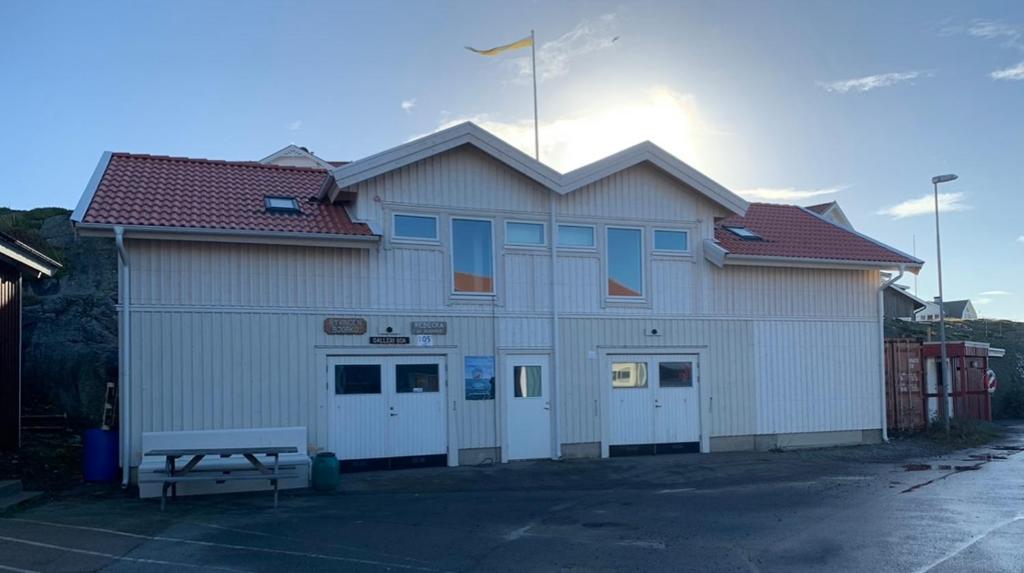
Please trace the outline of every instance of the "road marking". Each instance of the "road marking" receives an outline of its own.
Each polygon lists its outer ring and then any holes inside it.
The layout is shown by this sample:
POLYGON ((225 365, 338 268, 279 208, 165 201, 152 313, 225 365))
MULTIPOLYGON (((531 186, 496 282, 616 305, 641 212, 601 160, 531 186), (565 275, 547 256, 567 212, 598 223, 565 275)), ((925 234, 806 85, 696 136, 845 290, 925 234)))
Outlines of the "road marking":
POLYGON ((966 550, 993 532, 1017 521, 1024 520, 1024 515, 1016 515, 1018 516, 1002 522, 996 525, 982 533, 972 538, 952 552, 931 564, 923 568, 916 570, 915 573, 925 573, 931 570, 966 550))
POLYGON ((5 571, 10 571, 16 573, 42 573, 37 571, 7 566, 0 564, 0 570, 5 571))
MULTIPOLYGON (((297 537, 277 535, 270 533, 224 526, 211 523, 195 521, 180 521, 183 523, 249 535, 265 537, 287 541, 309 541, 297 537)), ((423 563, 428 563, 427 561, 359 547, 333 543, 319 544, 328 547, 373 554, 380 556, 408 561, 423 563)))
POLYGON ((336 561, 388 568, 394 568, 420 571, 437 572, 440 570, 399 563, 386 562, 356 558, 350 558, 321 554, 244 545, 219 543, 215 542, 158 536, 151 536, 102 528, 66 524, 18 518, 11 518, 6 521, 13 521, 55 527, 98 532, 153 541, 191 544, 195 545, 284 555, 336 561))
POLYGON ((676 489, 665 489, 655 492, 658 494, 663 494, 680 493, 696 491, 696 488, 680 488, 676 489))
POLYGON ((206 568, 227 571, 242 571, 242 570, 191 564, 179 562, 173 562, 153 559, 139 558, 135 558, 113 554, 89 550, 68 547, 4 536, 0 536, 0 540, 15 543, 19 543, 33 546, 81 554, 112 559, 122 561, 159 565, 164 565, 191 568, 206 568))
POLYGON ((616 542, 616 545, 637 547, 649 549, 657 549, 662 550, 666 549, 666 545, 663 542, 636 540, 624 541, 616 542))
POLYGON ((532 528, 536 524, 532 522, 520 528, 514 530, 507 534, 505 538, 510 541, 516 540, 526 535, 528 530, 532 528))

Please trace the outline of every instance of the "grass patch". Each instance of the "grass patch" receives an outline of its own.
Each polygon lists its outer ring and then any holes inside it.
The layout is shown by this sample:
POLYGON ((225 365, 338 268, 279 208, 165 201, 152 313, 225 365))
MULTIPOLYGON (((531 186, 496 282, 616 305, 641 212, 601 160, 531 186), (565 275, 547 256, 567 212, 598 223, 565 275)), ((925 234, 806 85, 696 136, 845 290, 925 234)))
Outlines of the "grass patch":
POLYGON ((1003 436, 1005 432, 1004 428, 992 423, 978 420, 953 418, 950 421, 950 431, 947 438, 941 419, 936 418, 932 420, 925 434, 927 439, 939 444, 957 447, 974 447, 983 445, 1003 436))

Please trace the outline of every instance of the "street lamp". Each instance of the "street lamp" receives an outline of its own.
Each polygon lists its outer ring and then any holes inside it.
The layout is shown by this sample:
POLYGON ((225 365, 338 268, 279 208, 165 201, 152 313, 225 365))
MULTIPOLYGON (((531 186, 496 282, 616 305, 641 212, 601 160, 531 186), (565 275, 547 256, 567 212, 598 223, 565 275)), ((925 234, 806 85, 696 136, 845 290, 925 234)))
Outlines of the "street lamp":
POLYGON ((945 433, 948 439, 950 431, 950 416, 948 399, 951 382, 951 375, 947 358, 943 291, 942 280, 941 245, 940 235, 938 185, 956 180, 958 176, 954 174, 947 174, 932 177, 934 192, 936 239, 938 283, 938 296, 941 369, 942 378, 940 395, 941 403, 940 409, 945 433))

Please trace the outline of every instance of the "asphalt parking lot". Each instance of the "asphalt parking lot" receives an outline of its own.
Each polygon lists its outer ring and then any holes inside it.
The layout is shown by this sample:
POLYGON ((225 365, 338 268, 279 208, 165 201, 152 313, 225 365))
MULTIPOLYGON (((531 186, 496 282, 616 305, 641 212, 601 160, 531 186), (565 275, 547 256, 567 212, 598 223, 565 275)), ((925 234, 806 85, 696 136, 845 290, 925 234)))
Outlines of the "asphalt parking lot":
POLYGON ((1004 438, 986 447, 939 456, 898 445, 777 453, 696 454, 556 462, 532 462, 484 467, 438 468, 346 475, 339 493, 285 492, 279 510, 273 511, 268 493, 181 498, 161 514, 156 500, 139 500, 112 489, 92 489, 65 496, 0 520, 0 571, 165 571, 189 569, 244 571, 649 571, 904 571, 909 572, 1024 571, 1024 425, 1018 425, 1004 438))

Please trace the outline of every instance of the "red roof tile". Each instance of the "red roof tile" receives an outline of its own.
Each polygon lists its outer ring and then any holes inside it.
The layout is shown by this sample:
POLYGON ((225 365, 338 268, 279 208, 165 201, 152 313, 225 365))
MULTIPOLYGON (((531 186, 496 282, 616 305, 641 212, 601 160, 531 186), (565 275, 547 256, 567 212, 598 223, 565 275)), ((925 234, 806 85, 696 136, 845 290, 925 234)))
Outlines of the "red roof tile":
POLYGON ((798 206, 758 203, 752 203, 744 216, 732 216, 716 222, 715 238, 730 254, 759 256, 897 263, 920 265, 920 261, 837 225, 833 224, 798 206), (760 236, 764 240, 744 240, 725 228, 728 226, 746 227, 760 236))
POLYGON ((327 177, 327 170, 272 165, 249 162, 237 162, 119 153, 113 153, 83 219, 83 223, 185 228, 350 235, 373 235, 365 224, 353 222, 343 207, 312 201, 327 177), (298 201, 300 214, 266 213, 265 196, 295 197, 298 201))

